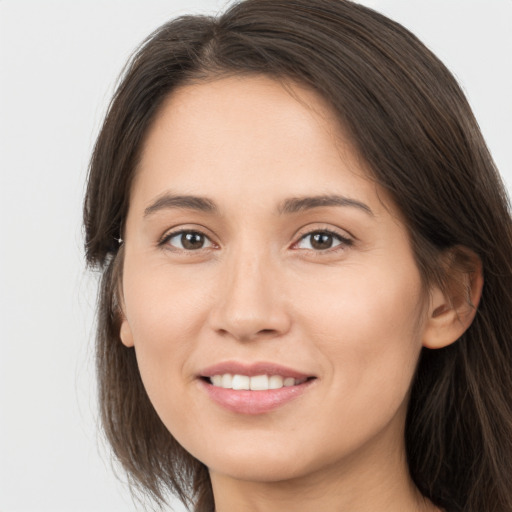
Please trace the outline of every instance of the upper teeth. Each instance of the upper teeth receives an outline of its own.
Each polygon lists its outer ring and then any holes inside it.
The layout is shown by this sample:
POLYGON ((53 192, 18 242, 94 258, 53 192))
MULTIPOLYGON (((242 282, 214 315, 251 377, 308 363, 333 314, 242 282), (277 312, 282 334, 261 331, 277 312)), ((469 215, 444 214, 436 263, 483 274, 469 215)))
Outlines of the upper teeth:
POLYGON ((296 379, 292 377, 287 377, 287 378, 277 375, 260 375, 251 377, 238 374, 223 374, 221 375, 215 375, 210 378, 211 383, 215 386, 227 389, 242 390, 261 390, 278 389, 284 387, 292 386, 303 383, 306 379, 296 379))

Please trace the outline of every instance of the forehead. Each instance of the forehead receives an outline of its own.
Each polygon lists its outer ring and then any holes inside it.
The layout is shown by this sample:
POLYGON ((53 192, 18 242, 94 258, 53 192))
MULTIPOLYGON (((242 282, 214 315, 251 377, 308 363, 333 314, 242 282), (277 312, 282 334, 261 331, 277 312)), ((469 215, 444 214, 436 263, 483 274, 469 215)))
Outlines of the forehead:
POLYGON ((234 75, 181 85, 173 90, 164 103, 160 111, 155 124, 167 122, 172 119, 186 123, 187 119, 192 124, 200 123, 206 131, 211 126, 210 121, 215 124, 215 131, 218 131, 219 125, 236 128, 241 120, 250 119, 252 131, 263 127, 267 133, 269 120, 277 129, 286 128, 289 132, 292 122, 298 128, 291 133, 296 134, 307 125, 313 123, 322 124, 324 129, 337 139, 341 137, 342 131, 333 110, 319 93, 310 88, 287 79, 278 79, 263 75, 234 75))
POLYGON ((355 196, 375 194, 376 188, 363 162, 349 142, 334 112, 318 93, 300 85, 288 82, 284 83, 265 76, 236 76, 179 87, 167 98, 147 134, 131 195, 149 199, 171 188, 181 193, 196 193, 234 199, 244 196, 246 202, 254 197, 282 200, 277 196, 339 193, 355 196))

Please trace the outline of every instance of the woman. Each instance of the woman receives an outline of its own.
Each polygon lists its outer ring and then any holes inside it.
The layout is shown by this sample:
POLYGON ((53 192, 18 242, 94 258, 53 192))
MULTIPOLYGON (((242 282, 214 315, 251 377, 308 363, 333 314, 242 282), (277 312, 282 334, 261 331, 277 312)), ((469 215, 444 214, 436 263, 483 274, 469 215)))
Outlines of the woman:
POLYGON ((444 65, 403 27, 356 3, 334 0, 245 0, 216 18, 188 16, 167 23, 147 39, 130 63, 110 107, 93 154, 85 206, 87 262, 103 270, 97 339, 101 410, 104 429, 116 455, 138 487, 161 503, 170 491, 197 511, 259 510, 330 511, 512 511, 511 319, 511 221, 506 195, 465 97, 444 65))

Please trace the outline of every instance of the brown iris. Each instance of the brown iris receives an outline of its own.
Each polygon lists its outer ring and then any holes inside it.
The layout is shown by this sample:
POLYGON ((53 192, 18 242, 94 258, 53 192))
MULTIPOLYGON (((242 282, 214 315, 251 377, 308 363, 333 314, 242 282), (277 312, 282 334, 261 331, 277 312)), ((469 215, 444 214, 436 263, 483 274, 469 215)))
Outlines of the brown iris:
POLYGON ((333 243, 333 235, 326 233, 317 233, 310 235, 311 239, 311 245, 314 249, 323 250, 331 248, 333 243))
POLYGON ((184 249, 193 250, 201 249, 204 246, 205 236, 199 233, 193 232, 181 233, 181 243, 184 249))

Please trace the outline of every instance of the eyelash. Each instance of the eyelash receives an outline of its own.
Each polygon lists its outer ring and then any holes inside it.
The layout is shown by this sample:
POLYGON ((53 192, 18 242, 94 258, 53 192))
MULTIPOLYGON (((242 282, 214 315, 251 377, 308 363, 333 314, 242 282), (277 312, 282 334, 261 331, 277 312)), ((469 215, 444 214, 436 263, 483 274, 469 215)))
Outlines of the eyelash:
MULTIPOLYGON (((207 235, 199 230, 189 229, 183 229, 165 234, 158 243, 158 246, 166 246, 171 247, 173 251, 183 252, 192 254, 216 245, 207 235), (178 248, 173 246, 168 242, 175 237, 186 235, 184 234, 189 234, 198 235, 209 241, 210 245, 209 247, 201 247, 198 249, 192 249, 178 248)), ((293 244, 294 247, 309 237, 316 235, 326 235, 336 239, 339 243, 333 247, 315 250, 313 248, 305 250, 312 251, 317 254, 324 254, 328 252, 334 252, 343 250, 353 245, 353 240, 334 231, 327 229, 318 229, 307 232, 301 235, 298 241, 293 244)))
MULTIPOLYGON (((299 240, 293 244, 294 246, 307 239, 315 235, 326 235, 338 240, 339 244, 333 247, 330 247, 326 249, 307 249, 313 251, 318 254, 323 254, 329 252, 334 252, 344 250, 352 245, 353 245, 353 240, 336 232, 332 230, 326 229, 318 229, 316 230, 310 231, 300 236, 299 240)), ((311 246, 311 239, 310 244, 311 246)))
POLYGON ((205 249, 204 247, 194 250, 189 250, 182 248, 178 248, 171 246, 168 242, 172 239, 181 235, 190 234, 198 235, 209 241, 211 245, 214 245, 210 238, 204 233, 198 230, 192 229, 182 229, 180 230, 171 232, 163 236, 161 240, 158 242, 158 246, 162 246, 162 247, 167 245, 172 248, 171 250, 184 252, 188 252, 192 253, 200 251, 201 249, 205 249))

